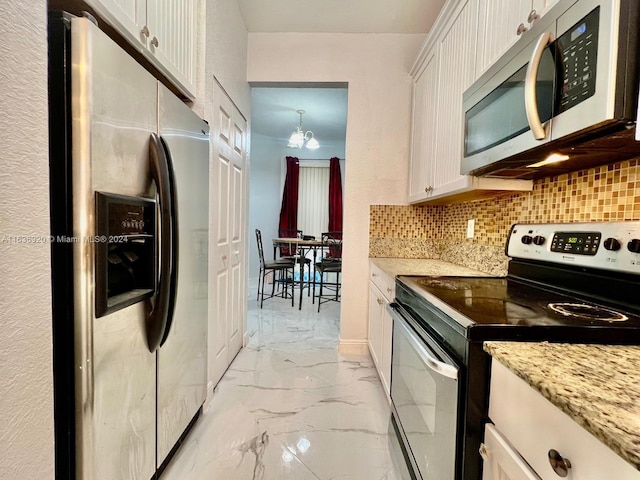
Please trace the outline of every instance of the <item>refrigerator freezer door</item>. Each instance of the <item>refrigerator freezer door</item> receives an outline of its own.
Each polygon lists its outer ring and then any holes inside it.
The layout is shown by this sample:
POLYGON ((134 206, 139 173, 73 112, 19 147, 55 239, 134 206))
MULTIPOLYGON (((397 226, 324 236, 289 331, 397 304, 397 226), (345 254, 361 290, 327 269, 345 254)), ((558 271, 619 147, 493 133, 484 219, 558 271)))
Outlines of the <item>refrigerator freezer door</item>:
POLYGON ((207 376, 208 256, 208 227, 209 131, 208 125, 194 114, 190 109, 166 88, 159 85, 159 132, 171 156, 174 169, 179 239, 177 290, 174 313, 170 330, 158 352, 158 466, 160 466, 205 400, 207 376))
POLYGON ((153 198, 148 165, 148 139, 157 126, 157 81, 88 20, 74 17, 71 26, 71 69, 73 234, 77 240, 73 245, 74 276, 73 281, 74 300, 76 419, 76 477, 83 480, 149 480, 155 473, 156 402, 155 393, 156 355, 149 352, 145 336, 146 302, 140 302, 99 318, 95 318, 95 243, 86 240, 96 238, 96 191, 153 198))

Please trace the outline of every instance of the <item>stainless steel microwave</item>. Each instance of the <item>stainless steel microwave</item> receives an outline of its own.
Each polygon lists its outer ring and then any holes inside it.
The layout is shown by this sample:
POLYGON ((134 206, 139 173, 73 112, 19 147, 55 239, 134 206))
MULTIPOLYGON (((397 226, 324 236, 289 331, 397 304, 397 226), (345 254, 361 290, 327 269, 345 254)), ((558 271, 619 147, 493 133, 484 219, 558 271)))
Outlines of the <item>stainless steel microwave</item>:
POLYGON ((640 2, 636 0, 561 0, 540 19, 493 65, 464 94, 464 155, 461 164, 461 174, 530 179, 573 171, 640 155, 640 142, 635 141, 634 132, 638 103, 640 2))

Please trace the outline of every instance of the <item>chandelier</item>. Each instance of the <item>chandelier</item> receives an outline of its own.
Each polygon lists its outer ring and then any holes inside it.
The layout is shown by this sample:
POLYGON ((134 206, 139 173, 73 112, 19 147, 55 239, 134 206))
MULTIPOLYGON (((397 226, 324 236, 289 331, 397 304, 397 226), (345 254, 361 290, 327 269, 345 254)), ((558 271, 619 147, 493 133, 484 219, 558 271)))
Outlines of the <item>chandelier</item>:
POLYGON ((309 131, 304 132, 302 128, 302 116, 305 112, 305 110, 296 110, 300 117, 298 125, 291 135, 287 147, 290 148, 295 148, 299 149, 304 146, 309 149, 318 149, 320 146, 318 142, 314 137, 313 132, 309 131))

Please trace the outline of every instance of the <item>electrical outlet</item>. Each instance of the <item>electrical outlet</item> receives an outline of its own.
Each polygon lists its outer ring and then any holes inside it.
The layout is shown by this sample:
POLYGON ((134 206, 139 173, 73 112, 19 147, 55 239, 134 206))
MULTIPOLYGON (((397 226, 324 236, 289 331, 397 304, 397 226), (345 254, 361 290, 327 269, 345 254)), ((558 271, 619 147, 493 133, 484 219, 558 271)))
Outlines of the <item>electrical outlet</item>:
POLYGON ((467 225, 467 232, 466 237, 470 239, 474 238, 475 223, 475 219, 469 219, 467 225))

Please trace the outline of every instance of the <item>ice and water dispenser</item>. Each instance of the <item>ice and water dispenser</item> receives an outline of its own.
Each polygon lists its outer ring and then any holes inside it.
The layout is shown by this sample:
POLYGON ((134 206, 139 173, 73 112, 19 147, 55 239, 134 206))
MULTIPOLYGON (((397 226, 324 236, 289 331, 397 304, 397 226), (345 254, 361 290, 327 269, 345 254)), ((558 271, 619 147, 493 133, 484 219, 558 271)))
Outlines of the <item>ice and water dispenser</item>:
POLYGON ((151 199, 98 192, 96 196, 96 283, 96 317, 101 317, 152 296, 155 292, 157 275, 156 202, 151 199))

